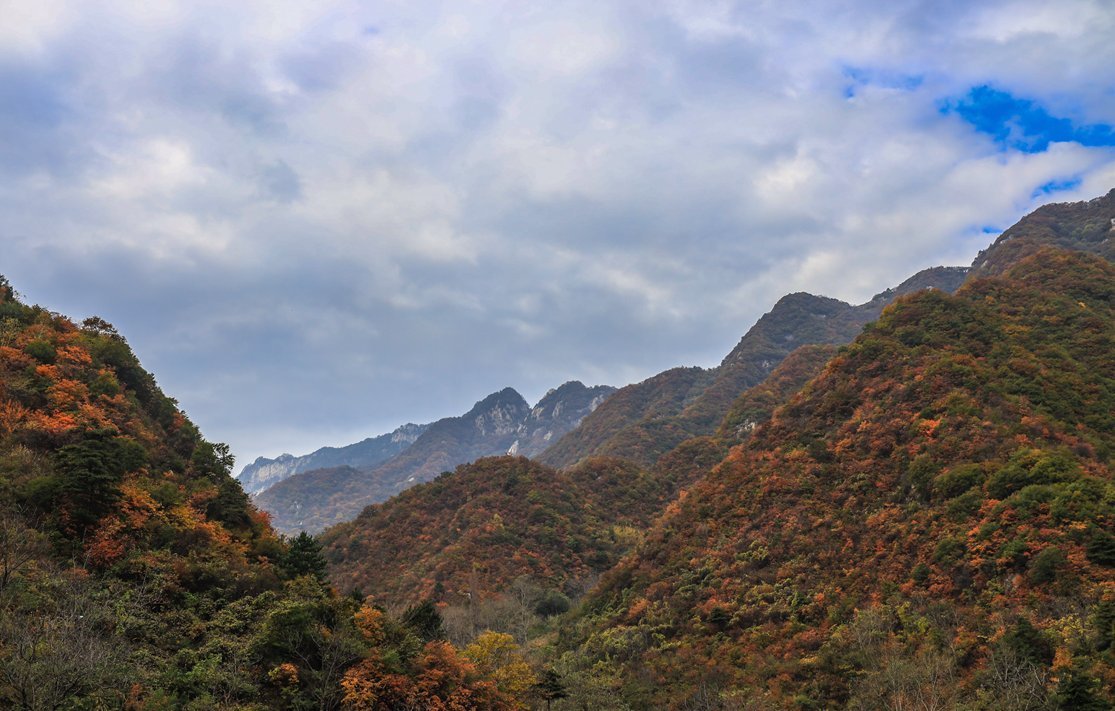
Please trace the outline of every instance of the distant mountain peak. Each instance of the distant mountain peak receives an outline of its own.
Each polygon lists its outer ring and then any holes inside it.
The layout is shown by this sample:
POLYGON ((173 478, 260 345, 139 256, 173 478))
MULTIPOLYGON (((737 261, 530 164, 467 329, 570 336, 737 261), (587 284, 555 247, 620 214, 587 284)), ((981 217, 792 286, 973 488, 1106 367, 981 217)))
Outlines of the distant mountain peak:
MULTIPOLYGON (((587 387, 575 380, 551 390, 533 409, 513 387, 507 387, 487 395, 463 415, 445 418, 429 425, 404 448, 389 460, 356 470, 333 469, 326 472, 315 469, 300 472, 265 492, 257 500, 258 505, 272 513, 275 527, 289 532, 303 528, 314 530, 352 518, 366 505, 381 501, 413 485, 430 480, 442 472, 483 457, 509 453, 533 456, 573 428, 616 389, 606 386, 587 387)), ((417 426, 405 425, 395 432, 403 431, 417 426)))
POLYGON ((241 471, 238 477, 245 491, 253 495, 258 495, 270 487, 294 475, 312 470, 345 466, 359 468, 374 466, 389 459, 411 445, 428 426, 408 423, 387 434, 367 438, 354 444, 341 447, 323 447, 307 455, 297 456, 287 453, 274 458, 259 457, 241 471))

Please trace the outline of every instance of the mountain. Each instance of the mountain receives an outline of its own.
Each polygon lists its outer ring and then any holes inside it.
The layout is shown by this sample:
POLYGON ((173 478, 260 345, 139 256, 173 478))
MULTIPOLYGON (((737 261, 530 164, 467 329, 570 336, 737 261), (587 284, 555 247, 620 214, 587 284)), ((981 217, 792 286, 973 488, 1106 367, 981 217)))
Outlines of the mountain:
POLYGON ((0 709, 229 709, 478 708, 501 711, 526 708, 535 674, 505 637, 482 637, 460 651, 443 640, 437 610, 423 605, 396 617, 352 597, 340 597, 327 583, 320 546, 308 535, 282 541, 231 475, 233 461, 227 446, 208 442, 158 386, 111 324, 93 316, 79 327, 65 317, 20 302, 0 276, 0 709), (499 644, 500 663, 490 663, 492 645, 499 644))
POLYGON ((526 578, 547 589, 569 593, 580 591, 627 552, 666 504, 726 453, 718 444, 706 438, 693 441, 648 471, 622 459, 593 457, 568 470, 556 470, 523 457, 484 458, 405 491, 382 503, 367 507, 355 520, 329 528, 321 537, 333 581, 344 589, 358 589, 387 605, 412 604, 429 597, 460 603, 466 593, 478 600, 504 592, 514 581, 526 578))
POLYGON ((283 454, 273 459, 260 457, 243 469, 238 477, 245 491, 252 495, 258 494, 269 487, 295 474, 311 470, 338 467, 368 468, 379 464, 391 458, 415 442, 428 426, 408 423, 387 434, 369 438, 357 443, 341 447, 323 447, 307 455, 299 456, 283 454))
POLYGON ((351 519, 366 505, 383 500, 414 484, 431 479, 439 473, 462 463, 486 456, 505 453, 515 441, 519 426, 530 412, 529 406, 514 389, 506 388, 479 401, 464 415, 442 419, 430 424, 410 446, 383 464, 367 469, 358 469, 348 466, 302 472, 274 485, 256 497, 256 504, 271 514, 274 525, 281 531, 317 531, 329 525, 351 519))
POLYGON ((900 298, 803 389, 665 512, 636 552, 611 571, 563 634, 567 674, 636 708, 731 704, 744 708, 896 708, 915 697, 927 708, 1072 708, 1057 699, 1091 697, 1100 709, 1100 678, 1112 679, 1115 607, 1115 482, 1111 470, 1115 436, 1115 266, 1091 255, 1046 249, 990 278, 973 279, 952 296, 934 289, 900 298), (592 676, 590 670, 603 662, 610 674, 592 676))
POLYGON ((972 271, 975 276, 986 276, 999 274, 1026 257, 1045 247, 1053 247, 1093 253, 1110 260, 1115 260, 1115 188, 1103 196, 1087 201, 1071 203, 1052 203, 1039 208, 1005 231, 990 247, 979 254, 973 263, 972 271))
POLYGON ((331 574, 342 588, 358 588, 387 604, 413 603, 434 593, 435 587, 448 590, 452 600, 464 592, 474 596, 506 589, 517 577, 528 575, 558 590, 571 581, 586 579, 593 572, 599 574, 616 562, 626 543, 614 534, 619 525, 646 527, 654 513, 643 503, 654 481, 635 466, 618 460, 591 460, 574 471, 562 473, 520 456, 480 459, 406 491, 384 503, 367 508, 356 520, 330 529, 323 537, 327 556, 332 562, 331 574))
POLYGON ((541 462, 553 467, 566 467, 603 450, 611 438, 635 424, 650 420, 663 413, 677 413, 689 401, 706 387, 710 379, 708 371, 694 367, 671 369, 639 383, 620 388, 576 427, 536 457, 541 462))
POLYGON ((577 427, 584 418, 595 410, 617 390, 613 386, 588 387, 577 381, 570 381, 548 392, 533 408, 517 429, 517 437, 508 450, 508 454, 517 454, 528 457, 535 457, 566 433, 577 427))
POLYGON ((742 442, 753 429, 818 373, 836 350, 833 346, 802 346, 782 361, 764 383, 741 394, 717 437, 694 437, 658 459, 649 470, 617 457, 590 457, 572 468, 557 470, 521 457, 484 458, 365 509, 356 519, 330 528, 321 536, 333 581, 344 589, 358 589, 387 605, 411 604, 430 597, 459 605, 464 591, 476 598, 496 598, 517 581, 528 580, 539 588, 574 594, 614 564, 640 540, 643 532, 680 491, 697 480, 725 456, 728 443, 742 442))
POLYGON ((951 293, 964 281, 969 270, 962 267, 936 267, 922 271, 898 285, 857 306, 834 299, 799 292, 785 296, 744 335, 736 346, 715 369, 681 368, 665 372, 640 383, 622 388, 575 429, 537 457, 541 461, 555 467, 569 466, 589 455, 621 456, 646 465, 689 437, 711 434, 718 427, 738 395, 764 380, 778 363, 799 346, 810 344, 841 344, 849 342, 895 298, 921 289, 934 288, 951 293))
POLYGON ((442 419, 428 426, 408 448, 378 466, 360 468, 347 466, 301 472, 274 485, 257 496, 255 503, 272 515, 273 524, 281 531, 318 531, 330 525, 353 519, 367 505, 382 501, 413 485, 426 481, 459 465, 485 457, 515 452, 526 454, 534 453, 575 426, 615 390, 606 386, 587 387, 578 382, 569 382, 546 394, 532 409, 513 388, 506 388, 479 401, 464 415, 442 419))

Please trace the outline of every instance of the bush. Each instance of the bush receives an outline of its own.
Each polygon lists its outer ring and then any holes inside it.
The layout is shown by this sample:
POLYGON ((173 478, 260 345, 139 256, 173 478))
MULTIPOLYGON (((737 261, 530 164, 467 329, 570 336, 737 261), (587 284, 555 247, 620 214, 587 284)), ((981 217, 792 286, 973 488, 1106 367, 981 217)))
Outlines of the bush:
POLYGON ((41 362, 49 364, 54 362, 56 357, 56 350, 49 342, 43 341, 34 341, 27 344, 24 349, 24 351, 41 362))
POLYGON ((549 617, 562 614, 569 610, 571 606, 571 602, 567 596, 556 590, 548 590, 535 606, 535 612, 543 617, 549 617))
POLYGON ((1086 554, 1089 561, 1095 564, 1110 567, 1115 567, 1115 536, 1097 527, 1093 529, 1086 545, 1086 554))
POLYGON ((1048 547, 1039 552, 1031 561, 1029 567, 1029 578, 1033 584, 1042 584, 1056 581, 1060 575, 1061 571, 1067 567, 1068 561, 1067 557, 1061 549, 1056 547, 1048 547))
POLYGON ((1009 462, 990 477, 987 484, 987 493, 997 499, 1003 499, 1013 493, 1031 485, 1056 483, 1073 480, 1079 473, 1079 465, 1071 456, 1061 452, 1042 452, 1038 450, 1020 450, 1011 457, 1009 462))
POLYGON ((982 482, 984 478, 984 473, 978 464, 962 464, 938 475, 931 484, 935 494, 943 499, 950 499, 958 496, 968 491, 982 482))

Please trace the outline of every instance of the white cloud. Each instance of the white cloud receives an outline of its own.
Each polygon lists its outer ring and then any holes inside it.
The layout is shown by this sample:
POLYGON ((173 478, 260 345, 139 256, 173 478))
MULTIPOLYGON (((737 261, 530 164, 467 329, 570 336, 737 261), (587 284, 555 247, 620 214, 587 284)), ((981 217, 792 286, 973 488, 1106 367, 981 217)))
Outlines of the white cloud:
POLYGON ((254 456, 302 423, 317 433, 386 430, 403 420, 448 413, 507 383, 537 394, 571 376, 620 384, 674 365, 716 362, 781 294, 802 289, 859 302, 933 263, 964 263, 989 241, 984 227, 1003 227, 1048 198, 1033 191, 1050 180, 1081 179, 1065 198, 1092 197, 1115 185, 1115 153, 1059 143, 1036 155, 1009 154, 938 105, 978 84, 992 84, 1078 121, 1115 123, 1115 93, 1104 79, 1115 62, 1115 10, 1100 0, 1053 6, 1036 0, 991 2, 711 3, 244 2, 240 3, 2 3, 0 58, 0 218, 6 274, 35 300, 111 315, 167 387, 214 438, 231 437, 240 454, 254 456))

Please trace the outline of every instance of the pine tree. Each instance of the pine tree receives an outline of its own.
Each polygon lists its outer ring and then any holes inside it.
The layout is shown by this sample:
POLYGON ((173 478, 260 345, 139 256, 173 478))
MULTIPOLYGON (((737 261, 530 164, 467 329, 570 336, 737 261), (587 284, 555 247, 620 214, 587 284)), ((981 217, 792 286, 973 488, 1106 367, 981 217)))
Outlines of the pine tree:
POLYGON ((63 510, 71 526, 80 533, 92 526, 113 507, 120 497, 119 485, 125 473, 136 470, 143 465, 145 457, 144 449, 137 443, 122 437, 116 437, 110 430, 94 430, 86 433, 82 441, 61 447, 55 455, 56 468, 60 476, 60 489, 63 510))
POLYGON ((424 642, 446 639, 441 615, 434 603, 428 599, 407 609, 401 618, 403 623, 414 631, 417 636, 424 642))
POLYGON ((293 578, 309 575, 322 582, 327 582, 327 562, 322 552, 322 546, 313 536, 303 531, 296 537, 290 540, 288 549, 282 560, 281 567, 288 577, 293 578))
POLYGON ((1110 708, 1106 702, 1102 700, 1097 693, 1099 682, 1078 665, 1070 669, 1060 681, 1054 696, 1055 708, 1066 711, 1103 711, 1110 708))
POLYGON ((558 673, 551 668, 544 671, 541 679, 535 686, 538 692, 539 697, 545 701, 547 710, 549 710, 552 701, 567 698, 568 694, 567 690, 558 673))

